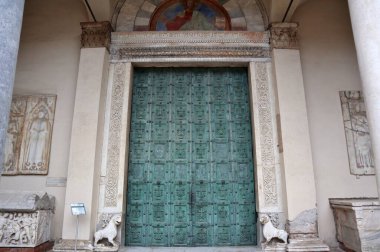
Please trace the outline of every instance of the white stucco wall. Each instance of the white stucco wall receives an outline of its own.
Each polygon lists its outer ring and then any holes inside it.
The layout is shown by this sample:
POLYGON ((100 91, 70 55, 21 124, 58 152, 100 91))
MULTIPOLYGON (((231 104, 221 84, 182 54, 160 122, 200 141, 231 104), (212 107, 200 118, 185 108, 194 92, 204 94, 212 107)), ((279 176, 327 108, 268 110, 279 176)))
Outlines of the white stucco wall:
POLYGON ((26 0, 25 8, 14 90, 14 94, 57 94, 57 99, 50 160, 50 166, 48 176, 1 176, 0 189, 35 191, 46 191, 56 197, 56 210, 54 220, 53 238, 61 238, 63 215, 63 209, 65 193, 65 187, 46 187, 46 177, 67 177, 68 162, 75 93, 78 70, 80 47, 81 21, 89 21, 85 7, 81 1, 75 0, 26 0))
POLYGON ((347 90, 360 90, 361 86, 347 2, 343 0, 309 0, 298 8, 291 21, 299 23, 299 38, 305 89, 315 175, 316 181, 319 228, 320 237, 326 241, 330 246, 337 246, 335 235, 335 229, 332 211, 329 206, 328 198, 337 197, 377 197, 375 176, 363 176, 357 177, 350 174, 340 101, 338 91, 347 90))

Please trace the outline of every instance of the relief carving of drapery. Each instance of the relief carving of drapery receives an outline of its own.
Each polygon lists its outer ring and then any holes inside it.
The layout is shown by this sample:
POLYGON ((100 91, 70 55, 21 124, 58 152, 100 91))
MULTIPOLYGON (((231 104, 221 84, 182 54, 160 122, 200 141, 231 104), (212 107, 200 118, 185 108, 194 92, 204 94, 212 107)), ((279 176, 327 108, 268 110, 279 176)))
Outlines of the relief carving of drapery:
POLYGON ((56 100, 56 96, 52 95, 42 95, 38 96, 14 96, 12 101, 6 140, 4 163, 4 170, 3 175, 32 174, 37 174, 46 175, 48 172, 51 140, 55 109, 56 100))
POLYGON ((366 115, 366 110, 363 97, 360 91, 339 91, 343 116, 343 120, 346 138, 349 161, 351 174, 356 175, 368 175, 375 174, 374 158, 370 136, 368 123, 366 115))

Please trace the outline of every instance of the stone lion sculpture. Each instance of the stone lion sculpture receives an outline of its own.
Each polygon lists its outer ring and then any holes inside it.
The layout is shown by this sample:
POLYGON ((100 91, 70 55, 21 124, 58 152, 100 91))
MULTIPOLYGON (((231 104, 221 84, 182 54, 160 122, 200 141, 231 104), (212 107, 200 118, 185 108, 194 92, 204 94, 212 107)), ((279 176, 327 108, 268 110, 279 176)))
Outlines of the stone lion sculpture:
POLYGON ((97 246, 98 242, 103 239, 106 238, 107 238, 109 243, 111 243, 113 247, 114 247, 118 246, 114 240, 117 235, 117 227, 121 222, 121 215, 119 214, 113 215, 106 227, 102 229, 97 231, 94 235, 94 246, 97 246))
POLYGON ((278 229, 275 227, 273 225, 268 215, 267 214, 263 214, 260 218, 260 223, 263 224, 263 234, 266 241, 265 243, 268 244, 273 238, 277 238, 281 240, 285 243, 287 243, 288 235, 288 234, 286 231, 278 229))

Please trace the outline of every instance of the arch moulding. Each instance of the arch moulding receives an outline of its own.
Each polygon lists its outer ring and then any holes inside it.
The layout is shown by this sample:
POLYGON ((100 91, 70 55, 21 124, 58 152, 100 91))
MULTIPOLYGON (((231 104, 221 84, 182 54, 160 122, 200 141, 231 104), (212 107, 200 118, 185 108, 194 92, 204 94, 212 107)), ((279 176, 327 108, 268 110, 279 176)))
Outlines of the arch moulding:
MULTIPOLYGON (((145 31, 149 30, 149 25, 151 17, 154 12, 161 3, 165 2, 165 0, 117 0, 111 22, 114 30, 118 32, 145 31)), ((231 30, 236 31, 249 31, 256 32, 265 31, 268 26, 268 17, 264 6, 260 0, 219 0, 220 3, 228 13, 231 19, 231 30)))

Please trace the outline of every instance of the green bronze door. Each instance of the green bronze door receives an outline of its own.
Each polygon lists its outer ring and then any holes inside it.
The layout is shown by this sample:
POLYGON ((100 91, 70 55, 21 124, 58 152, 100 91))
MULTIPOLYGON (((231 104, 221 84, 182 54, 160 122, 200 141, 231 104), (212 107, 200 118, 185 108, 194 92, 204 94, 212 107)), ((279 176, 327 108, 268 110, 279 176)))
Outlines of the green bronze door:
POLYGON ((251 126, 246 68, 136 68, 134 73, 128 180, 128 193, 126 227, 126 245, 131 246, 225 246, 252 245, 256 243, 256 215, 255 210, 251 126))

